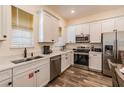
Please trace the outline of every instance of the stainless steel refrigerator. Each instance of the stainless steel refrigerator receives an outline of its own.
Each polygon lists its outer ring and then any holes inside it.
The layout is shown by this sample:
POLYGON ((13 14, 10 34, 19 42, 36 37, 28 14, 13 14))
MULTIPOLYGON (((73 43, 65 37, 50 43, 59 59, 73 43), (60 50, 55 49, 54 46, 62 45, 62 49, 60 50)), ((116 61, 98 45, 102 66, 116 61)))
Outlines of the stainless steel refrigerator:
POLYGON ((111 32, 107 32, 102 34, 103 49, 103 66, 102 64, 103 70, 103 74, 106 75, 111 76, 111 74, 108 63, 107 58, 108 60, 108 58, 112 60, 112 62, 118 63, 122 63, 119 58, 119 55, 120 51, 124 51, 124 31, 115 31, 111 32))

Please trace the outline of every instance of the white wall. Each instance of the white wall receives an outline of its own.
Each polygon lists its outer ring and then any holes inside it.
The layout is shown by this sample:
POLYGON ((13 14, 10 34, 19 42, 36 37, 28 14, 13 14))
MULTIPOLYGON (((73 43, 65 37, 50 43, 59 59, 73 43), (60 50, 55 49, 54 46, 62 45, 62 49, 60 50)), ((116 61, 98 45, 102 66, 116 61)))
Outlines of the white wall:
MULTIPOLYGON (((32 52, 36 53, 34 52, 38 53, 36 52, 42 52, 41 50, 41 46, 38 42, 38 23, 37 25, 38 21, 37 16, 36 17, 36 12, 40 10, 42 8, 46 8, 48 11, 48 8, 44 6, 30 5, 16 5, 16 7, 18 7, 34 15, 34 33, 33 31, 34 35, 34 47, 32 48, 27 48, 28 52, 28 53, 32 52)), ((6 23, 8 23, 6 26, 7 30, 6 31, 7 35, 7 39, 6 41, 0 42, 0 57, 7 56, 11 56, 9 55, 13 56, 18 55, 23 57, 23 53, 24 49, 14 49, 10 48, 11 33, 12 32, 11 27, 11 20, 10 20, 6 23)), ((65 24, 64 20, 55 13, 53 14, 55 14, 60 18, 61 18, 60 22, 62 25, 63 27, 65 24)), ((8 19, 11 19, 11 15, 7 15, 8 19)), ((10 10, 12 9, 7 10, 10 12, 11 12, 10 10)), ((49 11, 52 12, 52 10, 49 11)))

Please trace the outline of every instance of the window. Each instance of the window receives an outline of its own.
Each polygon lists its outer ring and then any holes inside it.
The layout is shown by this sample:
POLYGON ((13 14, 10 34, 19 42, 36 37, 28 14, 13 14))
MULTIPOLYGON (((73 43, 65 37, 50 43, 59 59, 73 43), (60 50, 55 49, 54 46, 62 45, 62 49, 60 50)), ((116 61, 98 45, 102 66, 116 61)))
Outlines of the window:
POLYGON ((26 12, 20 9, 13 6, 12 7, 12 33, 11 46, 14 48, 20 48, 29 47, 33 47, 34 43, 33 45, 33 15, 26 12))

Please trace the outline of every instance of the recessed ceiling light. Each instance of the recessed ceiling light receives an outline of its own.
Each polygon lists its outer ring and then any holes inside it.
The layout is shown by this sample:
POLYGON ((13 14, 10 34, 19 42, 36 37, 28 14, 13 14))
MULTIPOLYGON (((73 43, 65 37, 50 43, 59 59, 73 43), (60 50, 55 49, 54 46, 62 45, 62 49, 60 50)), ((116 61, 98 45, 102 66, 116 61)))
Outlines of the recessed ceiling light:
POLYGON ((75 10, 71 10, 72 15, 74 12, 75 14, 75 10))

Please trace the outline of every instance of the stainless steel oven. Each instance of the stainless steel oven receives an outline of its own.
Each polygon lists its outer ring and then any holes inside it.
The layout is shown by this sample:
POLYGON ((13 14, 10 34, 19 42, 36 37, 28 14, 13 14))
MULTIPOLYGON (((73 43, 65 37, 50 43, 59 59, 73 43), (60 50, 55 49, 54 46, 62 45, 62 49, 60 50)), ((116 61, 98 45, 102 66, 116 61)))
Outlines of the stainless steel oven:
POLYGON ((74 66, 85 69, 88 69, 89 67, 89 49, 77 49, 75 50, 74 51, 74 66))
POLYGON ((76 35, 76 43, 89 43, 90 39, 90 35, 88 34, 84 35, 76 35))

